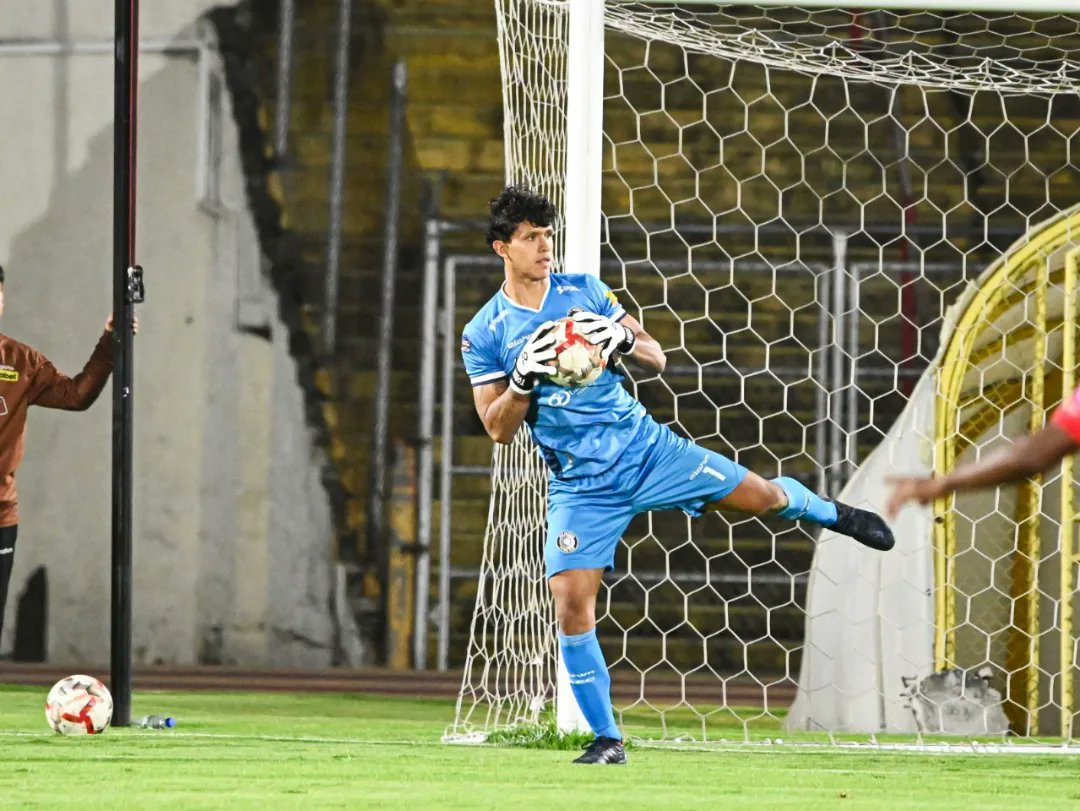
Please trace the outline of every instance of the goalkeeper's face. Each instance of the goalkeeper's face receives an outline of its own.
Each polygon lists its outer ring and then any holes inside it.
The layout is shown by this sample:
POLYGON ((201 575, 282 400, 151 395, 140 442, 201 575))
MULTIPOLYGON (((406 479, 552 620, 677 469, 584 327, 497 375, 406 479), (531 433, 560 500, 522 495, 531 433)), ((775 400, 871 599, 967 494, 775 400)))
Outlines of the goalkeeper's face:
POLYGON ((508 241, 498 241, 494 243, 495 250, 508 263, 510 272, 515 276, 523 280, 538 281, 547 277, 550 273, 553 254, 554 229, 550 226, 538 226, 526 221, 519 224, 517 228, 508 241))

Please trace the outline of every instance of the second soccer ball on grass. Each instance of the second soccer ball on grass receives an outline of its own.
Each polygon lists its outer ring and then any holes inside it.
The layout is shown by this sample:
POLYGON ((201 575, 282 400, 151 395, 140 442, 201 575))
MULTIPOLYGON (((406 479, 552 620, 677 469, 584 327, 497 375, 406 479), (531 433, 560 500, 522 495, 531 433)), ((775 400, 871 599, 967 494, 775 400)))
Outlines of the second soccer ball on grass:
POLYGON ((87 675, 72 675, 58 681, 52 688, 47 696, 45 712, 47 721, 54 731, 66 736, 103 733, 110 724, 113 711, 113 702, 110 692, 100 680, 87 675))

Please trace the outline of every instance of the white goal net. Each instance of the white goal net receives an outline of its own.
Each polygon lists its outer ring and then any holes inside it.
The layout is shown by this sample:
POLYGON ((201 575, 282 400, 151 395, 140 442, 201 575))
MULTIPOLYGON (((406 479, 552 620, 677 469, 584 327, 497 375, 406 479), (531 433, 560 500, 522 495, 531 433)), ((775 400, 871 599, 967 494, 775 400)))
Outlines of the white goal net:
MULTIPOLYGON (((596 270, 669 355, 664 375, 633 377, 632 391, 660 421, 767 477, 786 475, 863 507, 880 508, 886 472, 942 469, 1041 423, 1075 378, 1073 303, 1066 284, 1080 167, 1080 17, 1065 15, 904 12, 607 1, 604 10, 599 246, 596 270)), ((634 736, 751 740, 777 731, 940 733, 1070 737, 1074 686, 1072 468, 1044 479, 929 510, 909 509, 897 525, 898 547, 885 555, 781 521, 657 512, 632 522, 601 592, 598 633, 612 672, 616 714, 634 736)), ((511 448, 497 447, 484 557, 454 736, 544 719, 557 695, 554 614, 543 576, 546 472, 523 435, 511 448)), ((545 193, 561 211, 569 204, 567 163, 584 145, 568 115, 577 77, 569 75, 572 0, 496 0, 504 81, 507 178, 545 193)))

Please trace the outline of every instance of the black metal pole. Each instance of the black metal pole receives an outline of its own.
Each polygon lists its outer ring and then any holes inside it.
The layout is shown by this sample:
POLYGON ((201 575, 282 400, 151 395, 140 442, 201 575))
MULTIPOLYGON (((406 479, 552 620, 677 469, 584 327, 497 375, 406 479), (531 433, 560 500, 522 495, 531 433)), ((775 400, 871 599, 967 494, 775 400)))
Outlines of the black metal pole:
POLYGON ((139 0, 115 0, 114 146, 113 295, 114 335, 114 367, 112 423, 112 532, 111 688, 114 701, 113 725, 128 726, 131 721, 132 511, 133 317, 139 279, 135 271, 137 78, 138 70, 138 22, 139 0))

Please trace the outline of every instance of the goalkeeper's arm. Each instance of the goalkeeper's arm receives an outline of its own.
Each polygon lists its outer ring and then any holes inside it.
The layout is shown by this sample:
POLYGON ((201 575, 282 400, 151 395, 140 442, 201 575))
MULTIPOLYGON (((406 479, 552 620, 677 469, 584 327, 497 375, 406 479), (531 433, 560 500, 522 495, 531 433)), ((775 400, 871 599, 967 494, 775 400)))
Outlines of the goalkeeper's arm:
POLYGON ((641 367, 661 374, 666 366, 666 356, 658 341, 646 332, 640 323, 633 316, 627 315, 616 323, 627 329, 634 338, 629 351, 625 355, 641 367))
POLYGON ((551 371, 550 363, 555 358, 553 322, 547 322, 535 331, 525 343, 508 380, 499 380, 489 384, 474 387, 474 404, 488 434, 495 442, 510 444, 524 420, 530 406, 532 391, 539 379, 551 371))
POLYGON ((530 406, 531 396, 519 394, 510 388, 506 379, 474 387, 474 401, 477 411, 489 436, 496 442, 510 444, 524 420, 530 406))

